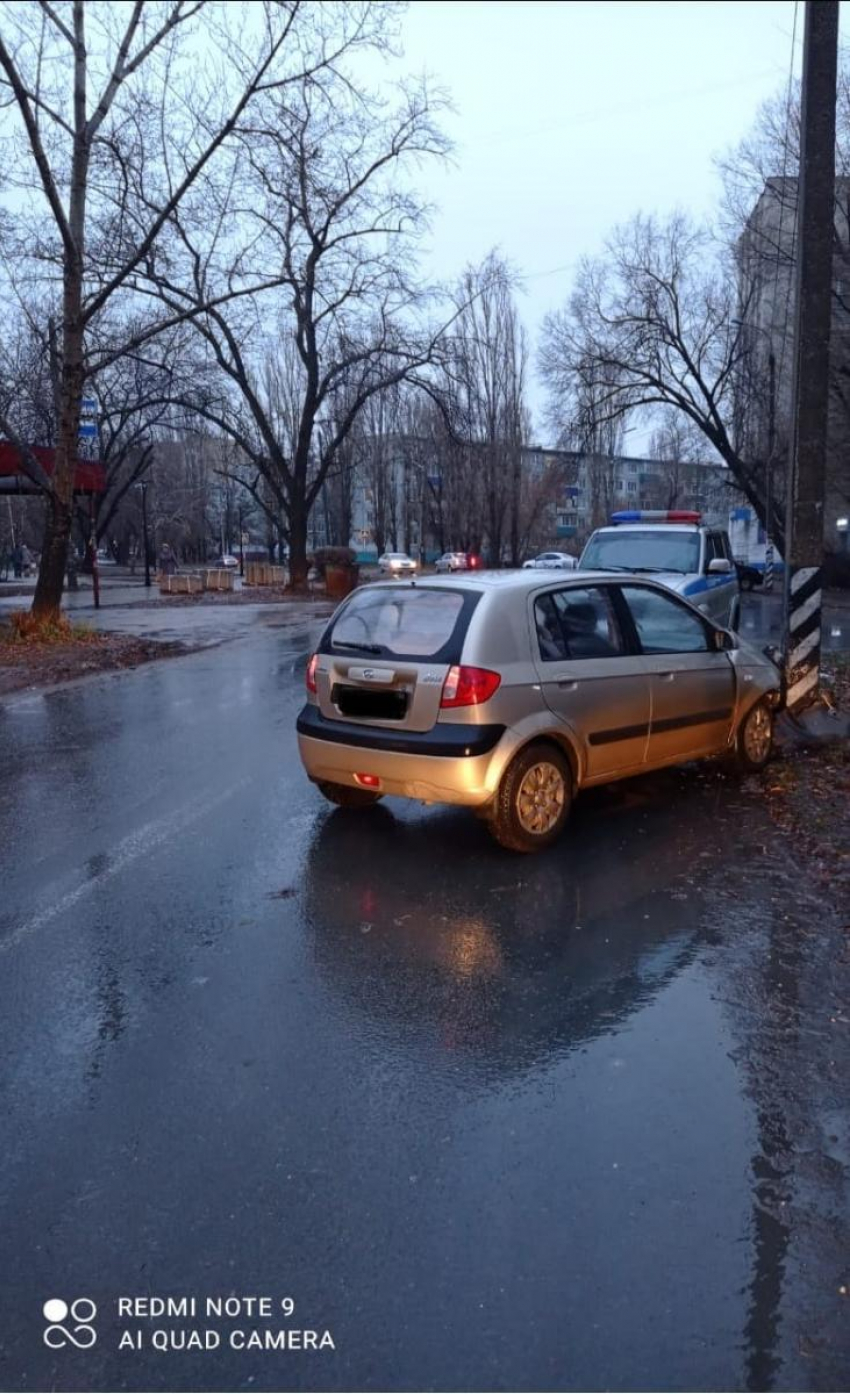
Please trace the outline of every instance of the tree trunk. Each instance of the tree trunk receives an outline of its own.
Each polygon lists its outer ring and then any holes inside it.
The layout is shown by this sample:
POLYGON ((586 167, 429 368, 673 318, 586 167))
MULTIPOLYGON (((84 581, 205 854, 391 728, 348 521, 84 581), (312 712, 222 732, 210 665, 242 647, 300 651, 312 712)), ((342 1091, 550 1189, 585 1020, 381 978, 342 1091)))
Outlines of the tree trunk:
POLYGON ((71 509, 54 493, 48 497, 39 573, 32 608, 33 615, 41 621, 51 621, 59 618, 72 522, 71 509))
POLYGON ((520 563, 520 509, 521 487, 521 468, 522 464, 521 449, 520 444, 514 444, 512 451, 512 473, 510 533, 511 563, 512 567, 518 567, 520 563))
POLYGON ((307 556, 307 511, 304 501, 293 499, 289 519, 289 538, 290 556, 289 560, 290 576, 290 585, 297 590, 306 588, 308 571, 307 556))

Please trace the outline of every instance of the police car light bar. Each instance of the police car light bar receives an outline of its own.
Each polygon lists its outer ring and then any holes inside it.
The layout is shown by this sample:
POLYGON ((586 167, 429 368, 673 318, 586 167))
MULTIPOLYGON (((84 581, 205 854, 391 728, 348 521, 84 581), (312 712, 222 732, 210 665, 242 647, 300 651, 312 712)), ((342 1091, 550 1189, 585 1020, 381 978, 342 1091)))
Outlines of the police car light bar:
POLYGON ((643 522, 661 522, 695 524, 699 524, 701 520, 701 512, 679 510, 626 510, 613 513, 610 520, 612 524, 643 522))

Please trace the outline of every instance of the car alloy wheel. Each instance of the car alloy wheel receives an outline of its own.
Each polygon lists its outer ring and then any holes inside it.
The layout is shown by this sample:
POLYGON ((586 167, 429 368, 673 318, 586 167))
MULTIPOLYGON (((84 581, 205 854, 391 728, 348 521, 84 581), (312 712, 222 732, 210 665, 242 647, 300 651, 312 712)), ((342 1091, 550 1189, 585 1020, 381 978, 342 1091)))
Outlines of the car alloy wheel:
POLYGON ((517 792, 517 811, 519 822, 524 831, 537 836, 546 835, 556 826, 561 816, 567 796, 567 791, 563 775, 555 765, 548 761, 541 761, 530 768, 524 777, 517 792))
POLYGON ((525 747, 514 757, 504 774, 495 797, 485 814, 491 834, 500 845, 512 851, 528 853, 544 849, 557 841, 567 819, 573 795, 573 776, 567 756, 550 741, 539 741, 525 747))
POLYGON ((769 756, 772 743, 772 729, 773 725, 771 712, 764 703, 758 703, 745 719, 742 729, 742 739, 743 749, 749 763, 755 767, 761 767, 769 756))

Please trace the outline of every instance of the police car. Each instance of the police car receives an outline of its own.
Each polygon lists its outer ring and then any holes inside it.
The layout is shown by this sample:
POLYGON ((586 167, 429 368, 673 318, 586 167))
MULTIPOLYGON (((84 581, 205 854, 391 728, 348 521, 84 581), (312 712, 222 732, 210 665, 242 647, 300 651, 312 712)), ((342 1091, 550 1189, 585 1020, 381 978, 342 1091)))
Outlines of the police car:
POLYGON ((737 629, 740 616, 740 587, 729 539, 724 529, 703 525, 700 513, 680 510, 624 510, 611 515, 611 526, 598 528, 587 542, 579 562, 580 569, 651 574, 654 579, 688 600, 720 627, 737 629))

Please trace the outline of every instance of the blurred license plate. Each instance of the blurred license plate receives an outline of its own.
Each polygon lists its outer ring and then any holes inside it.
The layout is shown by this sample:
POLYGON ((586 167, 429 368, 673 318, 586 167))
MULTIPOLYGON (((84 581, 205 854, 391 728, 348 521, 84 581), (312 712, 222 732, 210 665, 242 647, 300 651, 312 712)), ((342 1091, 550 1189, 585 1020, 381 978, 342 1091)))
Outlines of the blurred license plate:
POLYGON ((385 691, 335 684, 330 697, 342 714, 347 716, 385 720, 402 720, 406 714, 408 697, 406 692, 393 690, 385 691))

